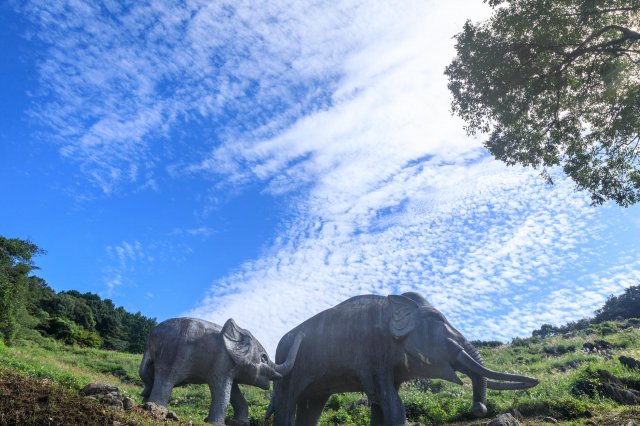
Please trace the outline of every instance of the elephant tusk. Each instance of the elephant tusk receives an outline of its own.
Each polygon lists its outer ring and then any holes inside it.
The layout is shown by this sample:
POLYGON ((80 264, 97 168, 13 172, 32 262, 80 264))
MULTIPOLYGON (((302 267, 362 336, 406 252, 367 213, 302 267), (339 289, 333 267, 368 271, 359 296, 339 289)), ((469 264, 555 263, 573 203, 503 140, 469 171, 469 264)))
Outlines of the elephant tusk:
POLYGON ((493 371, 483 366, 476 361, 465 351, 461 349, 455 359, 463 366, 472 372, 481 376, 496 380, 501 380, 515 382, 522 382, 534 386, 538 384, 538 380, 530 377, 512 374, 493 371))
POLYGON ((537 380, 536 383, 511 382, 505 382, 487 381, 487 388, 495 390, 518 390, 530 388, 537 385, 537 380))

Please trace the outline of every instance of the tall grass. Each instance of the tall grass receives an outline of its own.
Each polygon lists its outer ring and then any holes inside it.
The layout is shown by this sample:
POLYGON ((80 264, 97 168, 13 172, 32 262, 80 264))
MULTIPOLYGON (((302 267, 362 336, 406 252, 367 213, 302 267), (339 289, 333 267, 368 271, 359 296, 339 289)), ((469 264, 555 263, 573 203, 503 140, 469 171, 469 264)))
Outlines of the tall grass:
MULTIPOLYGON (((598 394, 580 393, 580 386, 593 379, 595 372, 601 369, 606 370, 619 377, 640 381, 640 372, 628 369, 619 363, 618 356, 623 355, 640 358, 640 330, 636 328, 618 329, 615 323, 567 337, 558 336, 545 339, 524 339, 513 344, 481 350, 486 365, 495 370, 527 375, 540 379, 540 384, 533 388, 521 391, 488 391, 487 404, 490 416, 516 409, 529 418, 540 416, 551 416, 567 424, 581 424, 589 418, 600 418, 614 412, 619 413, 632 412, 633 408, 621 406, 615 402, 598 394), (605 340, 615 348, 611 351, 588 353, 581 349, 584 343, 605 340)), ((18 341, 14 346, 8 347, 0 343, 0 365, 40 379, 47 378, 70 389, 77 391, 90 382, 105 381, 118 386, 124 394, 141 403, 141 382, 137 372, 141 355, 70 346, 48 339, 18 341)), ((449 422, 471 422, 470 409, 472 401, 472 391, 469 379, 461 375, 463 386, 437 380, 409 382, 403 385, 400 392, 410 422, 419 422, 425 425, 437 425, 449 422)), ((331 396, 321 417, 321 424, 352 426, 369 424, 369 410, 365 397, 361 392, 331 396)), ((203 385, 194 385, 174 389, 169 407, 182 418, 200 424, 208 412, 210 401, 209 389, 203 385)), ((242 387, 249 405, 252 425, 268 425, 263 417, 269 402, 269 392, 253 387, 242 387)))

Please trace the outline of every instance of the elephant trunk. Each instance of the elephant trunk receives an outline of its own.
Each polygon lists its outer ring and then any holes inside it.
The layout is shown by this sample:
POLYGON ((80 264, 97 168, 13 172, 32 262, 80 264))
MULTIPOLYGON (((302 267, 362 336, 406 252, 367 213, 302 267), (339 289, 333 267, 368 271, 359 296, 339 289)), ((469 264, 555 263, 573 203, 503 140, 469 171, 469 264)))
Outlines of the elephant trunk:
POLYGON ((476 348, 464 339, 461 345, 453 339, 449 338, 448 341, 451 352, 462 372, 470 376, 473 387, 473 414, 479 417, 486 415, 486 389, 505 390, 526 389, 534 386, 539 383, 536 379, 524 376, 493 371, 485 367, 481 357, 476 348), (486 381, 490 379, 507 381, 507 383, 497 382, 492 380, 486 381))
POLYGON ((284 363, 275 365, 275 371, 282 377, 288 375, 292 369, 295 362, 300 345, 304 336, 303 332, 299 332, 296 336, 294 341, 290 348, 286 359, 284 363))
POLYGON ((276 368, 277 367, 273 362, 269 361, 269 363, 261 366, 264 372, 264 375, 270 379, 271 380, 277 380, 282 378, 283 376, 279 373, 278 372, 276 368))
MULTIPOLYGON (((479 417, 485 416, 487 412, 486 404, 486 400, 487 378, 481 375, 475 374, 471 375, 473 394, 473 403, 472 412, 474 416, 479 417)), ((479 365, 483 365, 483 361, 481 356, 475 347, 464 338, 462 347, 479 365)))

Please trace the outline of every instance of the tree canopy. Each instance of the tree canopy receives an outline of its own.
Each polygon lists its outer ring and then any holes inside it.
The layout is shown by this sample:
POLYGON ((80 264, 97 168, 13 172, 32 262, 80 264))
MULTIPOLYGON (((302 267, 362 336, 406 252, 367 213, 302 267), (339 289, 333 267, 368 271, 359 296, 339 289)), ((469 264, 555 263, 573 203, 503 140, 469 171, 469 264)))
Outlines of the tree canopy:
POLYGON ((640 201, 640 0, 485 0, 494 10, 488 21, 478 23, 466 22, 462 31, 456 35, 456 56, 445 71, 453 97, 452 112, 465 120, 467 133, 487 133, 485 145, 495 157, 509 165, 519 164, 536 168, 551 182, 550 168, 558 166, 574 181, 578 189, 588 191, 594 206, 612 200, 625 207, 640 201))
POLYGON ((157 324, 156 319, 145 317, 139 312, 133 314, 128 312, 122 307, 116 307, 110 299, 103 299, 94 293, 81 293, 75 290, 55 292, 43 279, 30 273, 37 268, 33 262, 33 257, 45 252, 30 241, 15 238, 11 239, 0 236, 0 339, 10 344, 16 336, 36 338, 51 337, 72 344, 138 353, 143 352, 148 334, 157 324))
POLYGON ((607 300, 604 306, 596 311, 595 321, 599 322, 612 320, 616 320, 632 318, 640 318, 640 285, 627 288, 623 294, 617 296, 611 295, 607 300))
POLYGON ((19 321, 18 320, 23 306, 29 273, 36 268, 31 259, 36 255, 45 252, 30 241, 15 238, 11 239, 0 236, 0 338, 10 343, 17 331, 19 321))

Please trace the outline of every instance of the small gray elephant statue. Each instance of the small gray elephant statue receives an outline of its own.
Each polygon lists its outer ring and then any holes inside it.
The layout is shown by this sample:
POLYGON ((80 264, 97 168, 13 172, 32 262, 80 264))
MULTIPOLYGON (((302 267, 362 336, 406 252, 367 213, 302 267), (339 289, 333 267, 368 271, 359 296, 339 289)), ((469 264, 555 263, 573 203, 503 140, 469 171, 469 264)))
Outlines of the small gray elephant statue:
POLYGON ((538 381, 529 377, 493 371, 485 367, 478 352, 469 341, 450 324, 443 315, 418 294, 413 292, 390 296, 364 295, 351 298, 310 318, 286 334, 278 343, 276 361, 282 362, 297 345, 296 336, 302 333, 306 336, 299 349, 295 365, 288 376, 275 383, 267 417, 274 413, 274 426, 307 426, 316 425, 326 402, 331 394, 343 392, 365 392, 371 407, 371 425, 406 425, 405 409, 397 391, 403 382, 419 377, 444 379, 462 385, 456 370, 471 377, 473 392, 473 414, 479 417, 486 415, 486 389, 511 390, 528 388, 537 385, 538 381))
POLYGON ((145 385, 142 395, 145 401, 167 406, 173 387, 188 384, 208 384, 212 399, 209 413, 205 421, 216 424, 224 424, 226 410, 230 401, 234 409, 234 420, 242 424, 249 424, 247 403, 239 388, 239 384, 253 385, 265 389, 269 389, 269 380, 280 379, 291 371, 295 361, 302 335, 292 343, 290 351, 281 364, 274 364, 269 358, 264 348, 250 332, 237 326, 233 319, 229 319, 223 327, 207 321, 191 318, 174 318, 163 322, 153 329, 149 336, 139 370, 139 374, 145 385))

